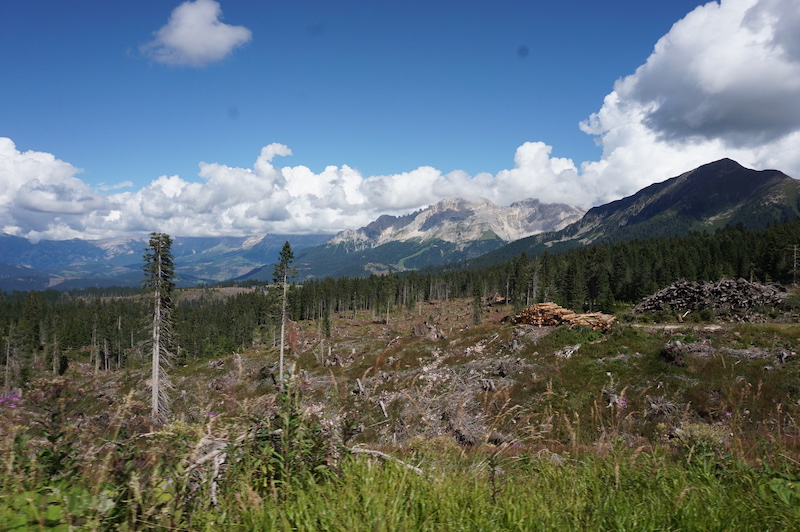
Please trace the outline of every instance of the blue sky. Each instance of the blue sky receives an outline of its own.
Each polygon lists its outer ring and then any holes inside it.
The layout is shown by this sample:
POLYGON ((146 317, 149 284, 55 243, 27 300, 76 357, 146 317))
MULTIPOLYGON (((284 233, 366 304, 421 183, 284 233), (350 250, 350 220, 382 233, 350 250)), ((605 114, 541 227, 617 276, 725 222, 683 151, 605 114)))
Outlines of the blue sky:
POLYGON ((749 0, 644 2, 631 0, 539 2, 338 2, 299 1, 278 3, 223 0, 111 2, 98 0, 19 0, 0 6, 0 186, 0 231, 32 238, 97 238, 164 230, 176 235, 331 232, 362 226, 381 214, 402 214, 454 195, 506 204, 526 197, 587 207, 612 200, 725 155, 752 167, 776 167, 800 178, 800 96, 800 18, 795 0, 749 0))

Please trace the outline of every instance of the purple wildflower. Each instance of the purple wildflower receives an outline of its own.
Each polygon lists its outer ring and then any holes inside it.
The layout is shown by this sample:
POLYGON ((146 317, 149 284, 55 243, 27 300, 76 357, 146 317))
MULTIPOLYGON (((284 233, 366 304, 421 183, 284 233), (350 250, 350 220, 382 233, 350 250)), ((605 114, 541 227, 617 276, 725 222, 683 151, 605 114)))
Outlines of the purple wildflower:
POLYGON ((17 408, 21 403, 21 394, 14 392, 4 396, 0 396, 0 407, 17 408))

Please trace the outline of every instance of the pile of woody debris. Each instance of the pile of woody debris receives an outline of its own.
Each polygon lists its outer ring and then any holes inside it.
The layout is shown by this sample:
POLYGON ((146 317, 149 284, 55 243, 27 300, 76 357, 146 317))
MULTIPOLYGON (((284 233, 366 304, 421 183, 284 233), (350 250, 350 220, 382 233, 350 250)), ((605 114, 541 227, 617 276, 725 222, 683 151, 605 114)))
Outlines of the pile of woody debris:
POLYGON ((772 307, 780 304, 786 296, 786 290, 779 285, 750 282, 743 279, 734 280, 724 279, 717 282, 696 283, 684 280, 678 281, 650 296, 643 299, 634 309, 635 313, 658 311, 664 310, 667 306, 674 311, 696 311, 704 309, 726 309, 747 310, 756 307, 772 307))
POLYGON ((593 329, 610 330, 615 320, 614 316, 601 313, 578 314, 551 302, 547 302, 533 305, 525 309, 519 314, 511 318, 511 322, 515 324, 523 324, 539 326, 556 326, 565 324, 571 326, 585 326, 593 329))

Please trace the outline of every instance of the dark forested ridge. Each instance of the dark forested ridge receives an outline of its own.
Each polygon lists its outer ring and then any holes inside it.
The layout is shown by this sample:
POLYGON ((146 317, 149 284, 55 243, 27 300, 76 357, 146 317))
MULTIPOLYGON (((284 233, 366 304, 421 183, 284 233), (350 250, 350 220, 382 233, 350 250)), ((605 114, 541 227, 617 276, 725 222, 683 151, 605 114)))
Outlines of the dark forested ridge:
POLYGON ((478 269, 452 267, 451 271, 417 272, 402 275, 372 276, 366 279, 328 279, 307 281, 294 294, 298 319, 313 318, 319 307, 338 311, 396 305, 410 305, 417 301, 499 293, 519 307, 541 301, 552 301, 576 310, 613 310, 616 302, 634 302, 677 280, 708 281, 726 277, 765 281, 790 282, 793 277, 794 246, 800 242, 800 220, 757 231, 750 231, 739 225, 707 233, 695 232, 683 237, 647 239, 584 247, 561 253, 546 252, 532 259, 523 253, 507 262, 478 269))

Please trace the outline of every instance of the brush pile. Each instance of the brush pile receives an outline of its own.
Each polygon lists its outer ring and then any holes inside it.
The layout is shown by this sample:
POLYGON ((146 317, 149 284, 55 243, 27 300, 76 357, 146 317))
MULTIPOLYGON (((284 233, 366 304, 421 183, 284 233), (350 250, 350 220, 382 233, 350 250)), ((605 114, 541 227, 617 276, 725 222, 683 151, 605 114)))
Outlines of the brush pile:
POLYGON ((643 299, 634 309, 635 313, 660 311, 668 307, 674 311, 697 311, 708 308, 715 309, 747 310, 756 307, 770 307, 779 305, 786 295, 786 291, 778 285, 756 283, 741 279, 735 280, 723 279, 717 282, 696 283, 684 280, 678 281, 654 294, 643 299))
POLYGON ((615 319, 613 316, 601 313, 578 314, 551 302, 547 302, 533 305, 525 309, 519 314, 510 320, 515 324, 523 324, 539 326, 557 326, 565 324, 571 326, 584 326, 605 331, 610 330, 615 319))

